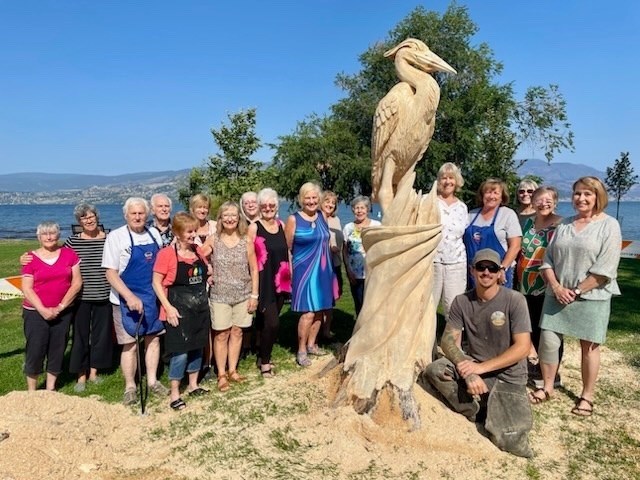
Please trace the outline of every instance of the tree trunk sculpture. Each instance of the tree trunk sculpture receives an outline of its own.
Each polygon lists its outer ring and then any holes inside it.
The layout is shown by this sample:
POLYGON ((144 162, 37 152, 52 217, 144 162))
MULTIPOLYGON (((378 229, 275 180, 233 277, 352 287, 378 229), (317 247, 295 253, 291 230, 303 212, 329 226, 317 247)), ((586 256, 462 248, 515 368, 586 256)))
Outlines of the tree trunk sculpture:
POLYGON ((433 258, 441 237, 440 217, 435 184, 428 196, 414 190, 415 166, 425 152, 434 130, 435 113, 439 102, 439 86, 430 74, 436 70, 456 73, 451 67, 434 54, 420 40, 408 39, 387 52, 385 56, 393 56, 400 80, 379 103, 375 114, 372 147, 373 173, 373 194, 383 209, 382 227, 365 228, 362 233, 367 267, 364 304, 348 344, 343 366, 344 379, 335 402, 351 402, 359 413, 367 412, 375 405, 378 392, 385 388, 394 388, 405 419, 410 419, 414 428, 419 428, 420 421, 412 391, 416 377, 431 361, 436 329, 436 307, 432 299, 433 258))

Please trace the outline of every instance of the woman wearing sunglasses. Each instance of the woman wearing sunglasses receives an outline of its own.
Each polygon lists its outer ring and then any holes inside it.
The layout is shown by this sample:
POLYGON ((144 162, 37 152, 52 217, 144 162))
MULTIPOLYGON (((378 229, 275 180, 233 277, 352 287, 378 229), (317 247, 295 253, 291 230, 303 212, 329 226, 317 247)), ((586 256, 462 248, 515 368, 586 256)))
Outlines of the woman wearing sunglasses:
POLYGON ((520 224, 523 229, 525 224, 528 219, 532 218, 537 214, 532 199, 534 191, 538 188, 537 183, 531 179, 525 178, 519 184, 517 188, 517 198, 518 208, 517 213, 520 224))
POLYGON ((256 313, 256 328, 260 335, 257 364, 264 378, 270 378, 275 375, 274 366, 271 362, 272 349, 277 337, 279 328, 279 315, 286 299, 290 296, 291 288, 291 275, 289 254, 283 224, 278 218, 279 201, 276 191, 270 188, 264 188, 257 195, 257 202, 260 215, 257 221, 249 225, 248 234, 249 240, 254 243, 257 261, 259 283, 259 292, 258 307, 256 313))

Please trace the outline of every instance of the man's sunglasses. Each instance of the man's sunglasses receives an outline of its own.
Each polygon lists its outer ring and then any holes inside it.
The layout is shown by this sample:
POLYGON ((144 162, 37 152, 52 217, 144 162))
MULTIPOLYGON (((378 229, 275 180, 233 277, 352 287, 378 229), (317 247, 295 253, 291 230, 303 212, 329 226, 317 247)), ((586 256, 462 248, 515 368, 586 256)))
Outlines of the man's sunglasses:
POLYGON ((492 263, 479 263, 481 262, 474 264, 474 269, 479 272, 483 272, 485 269, 494 274, 499 272, 501 270, 500 266, 496 265, 492 263))

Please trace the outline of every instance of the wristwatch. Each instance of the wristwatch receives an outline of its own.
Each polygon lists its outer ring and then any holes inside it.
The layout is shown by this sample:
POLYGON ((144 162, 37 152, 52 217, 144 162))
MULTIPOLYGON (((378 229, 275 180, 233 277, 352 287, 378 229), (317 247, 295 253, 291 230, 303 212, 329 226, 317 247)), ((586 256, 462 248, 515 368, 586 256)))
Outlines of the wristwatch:
POLYGON ((581 289, 579 287, 575 287, 573 291, 576 296, 576 297, 580 297, 582 293, 581 289))

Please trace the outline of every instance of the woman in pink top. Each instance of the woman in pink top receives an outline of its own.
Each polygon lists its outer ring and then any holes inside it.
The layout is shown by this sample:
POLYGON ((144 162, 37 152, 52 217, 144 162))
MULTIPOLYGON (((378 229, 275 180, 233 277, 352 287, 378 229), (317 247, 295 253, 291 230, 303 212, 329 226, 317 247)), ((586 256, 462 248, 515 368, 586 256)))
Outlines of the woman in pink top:
POLYGON ((56 380, 62 369, 63 356, 67 343, 69 327, 72 315, 71 305, 82 287, 82 280, 80 269, 80 259, 72 249, 58 245, 60 229, 56 222, 41 222, 37 228, 37 236, 41 247, 29 253, 34 257, 32 261, 22 267, 22 283, 25 299, 23 303, 24 335, 26 339, 24 372, 26 376, 28 391, 36 391, 38 378, 43 370, 43 364, 46 356, 47 364, 46 390, 55 390, 56 380))

